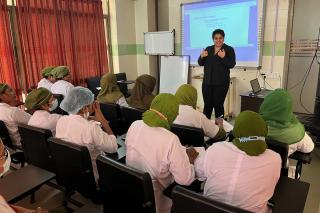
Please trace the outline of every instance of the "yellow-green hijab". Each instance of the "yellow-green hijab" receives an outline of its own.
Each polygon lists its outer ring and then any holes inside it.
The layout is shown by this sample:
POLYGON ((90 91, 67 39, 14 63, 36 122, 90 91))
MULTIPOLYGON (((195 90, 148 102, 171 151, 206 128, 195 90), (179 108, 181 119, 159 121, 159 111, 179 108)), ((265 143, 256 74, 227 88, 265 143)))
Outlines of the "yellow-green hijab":
POLYGON ((193 86, 188 84, 183 84, 185 85, 180 86, 176 92, 175 96, 177 97, 181 105, 187 105, 193 107, 195 110, 196 108, 197 100, 198 96, 197 95, 197 91, 193 86))
POLYGON ((267 145, 264 138, 268 135, 268 130, 267 125, 263 119, 259 114, 252 111, 242 111, 238 116, 235 121, 235 123, 233 131, 234 139, 232 142, 233 144, 248 155, 253 156, 257 156, 263 153, 267 149, 267 145))
POLYGON ((143 119, 144 123, 151 127, 161 127, 165 128, 169 130, 173 122, 176 118, 178 114, 179 110, 179 102, 177 98, 173 95, 171 94, 164 93, 156 96, 153 100, 151 104, 150 109, 146 111, 143 115, 143 119))
POLYGON ((144 75, 139 76, 136 80, 135 84, 131 92, 131 97, 129 98, 129 102, 130 106, 136 108, 145 110, 149 109, 151 103, 154 98, 154 96, 152 93, 154 89, 156 83, 156 79, 153 77, 149 75, 144 74, 144 75))
POLYGON ((303 138, 305 134, 305 130, 303 125, 299 121, 293 113, 293 101, 291 96, 286 90, 282 89, 276 89, 268 95, 265 98, 260 108, 260 113, 263 118, 266 122, 268 126, 268 136, 273 139, 284 143, 291 144, 299 142, 303 138))
POLYGON ((102 77, 100 81, 100 85, 101 89, 98 95, 97 100, 101 103, 116 103, 123 95, 120 90, 119 85, 118 87, 117 80, 115 74, 109 72, 102 77))
POLYGON ((41 71, 41 73, 42 77, 46 78, 50 76, 51 75, 53 74, 51 73, 52 71, 55 67, 56 66, 50 66, 43 68, 41 71))

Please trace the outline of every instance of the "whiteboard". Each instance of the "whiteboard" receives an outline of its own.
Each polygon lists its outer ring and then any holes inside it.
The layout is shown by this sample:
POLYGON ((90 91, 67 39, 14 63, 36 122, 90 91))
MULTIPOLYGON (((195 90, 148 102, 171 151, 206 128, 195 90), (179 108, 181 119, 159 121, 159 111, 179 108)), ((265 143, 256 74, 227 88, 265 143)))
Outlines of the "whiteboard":
POLYGON ((189 69, 190 57, 188 56, 161 56, 160 65, 160 93, 168 93, 175 94, 176 90, 183 84, 188 84, 189 69))
POLYGON ((148 32, 144 33, 144 38, 145 54, 150 55, 174 55, 174 30, 172 31, 168 31, 148 32))

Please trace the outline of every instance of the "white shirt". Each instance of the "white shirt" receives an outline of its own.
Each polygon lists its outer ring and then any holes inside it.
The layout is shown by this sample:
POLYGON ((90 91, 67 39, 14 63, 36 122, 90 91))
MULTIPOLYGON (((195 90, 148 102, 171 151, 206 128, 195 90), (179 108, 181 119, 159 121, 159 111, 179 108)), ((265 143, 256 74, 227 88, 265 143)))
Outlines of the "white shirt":
POLYGON ((299 151, 305 153, 310 153, 314 148, 314 143, 310 137, 306 132, 305 135, 303 139, 300 142, 292 144, 289 145, 288 156, 289 156, 295 152, 295 151, 299 151))
POLYGON ((118 105, 124 107, 129 107, 129 106, 125 98, 126 97, 122 97, 115 103, 118 105))
POLYGON ((5 124, 8 130, 11 139, 13 144, 17 146, 21 146, 21 139, 20 135, 18 131, 18 125, 19 123, 23 124, 27 124, 31 117, 31 115, 20 109, 16 107, 11 106, 5 103, 0 103, 0 120, 2 120, 5 124))
POLYGON ((72 84, 64 80, 59 80, 53 84, 51 88, 51 92, 54 94, 60 94, 64 96, 65 98, 66 96, 74 87, 72 84))
POLYGON ((177 117, 174 122, 174 124, 176 124, 193 127, 199 128, 203 129, 204 133, 204 135, 210 138, 214 138, 216 136, 219 131, 219 126, 215 124, 215 121, 210 120, 202 113, 194 109, 190 106, 186 105, 180 105, 179 108, 179 113, 177 117))
POLYGON ((208 148, 206 152, 200 154, 195 163, 196 176, 201 179, 206 179, 204 190, 204 195, 215 200, 254 212, 268 212, 269 210, 267 204, 268 200, 272 197, 276 185, 280 176, 281 162, 280 156, 276 153, 268 149, 264 153, 257 156, 250 156, 236 147, 236 146, 229 142, 220 142, 214 144, 208 148))
POLYGON ((191 165, 185 149, 181 144, 177 136, 164 128, 158 127, 150 127, 140 120, 133 123, 129 129, 126 138, 126 163, 131 166, 139 170, 144 171, 149 173, 153 181, 153 183, 157 213, 170 213, 172 203, 170 199, 166 197, 162 194, 163 190, 175 181, 179 184, 184 185, 189 185, 193 182, 195 173, 193 165, 191 165))
POLYGON ((51 114, 48 112, 44 110, 38 110, 36 111, 35 111, 28 123, 28 125, 39 128, 46 129, 50 130, 52 132, 53 136, 55 136, 57 121, 63 116, 61 115, 55 114, 51 114))
POLYGON ((8 204, 1 195, 0 197, 0 212, 3 213, 15 213, 15 212, 8 204))
POLYGON ((105 152, 112 153, 117 152, 118 145, 117 144, 115 135, 109 135, 105 132, 102 129, 97 122, 93 121, 89 121, 85 119, 79 115, 67 115, 69 116, 64 116, 59 119, 56 128, 56 137, 64 140, 68 142, 74 143, 79 145, 86 146, 88 149, 92 160, 92 164, 94 172, 96 179, 98 179, 98 174, 96 166, 96 160, 97 156, 105 152))
POLYGON ((37 89, 38 88, 45 88, 49 90, 50 92, 51 90, 51 88, 53 84, 51 83, 53 82, 51 82, 45 78, 43 78, 39 81, 37 89))

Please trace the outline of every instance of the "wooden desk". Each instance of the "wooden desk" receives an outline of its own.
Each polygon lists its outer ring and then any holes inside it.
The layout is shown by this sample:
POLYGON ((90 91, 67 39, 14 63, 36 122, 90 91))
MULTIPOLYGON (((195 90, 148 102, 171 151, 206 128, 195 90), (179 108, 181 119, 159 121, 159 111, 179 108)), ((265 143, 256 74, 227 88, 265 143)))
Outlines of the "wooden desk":
POLYGON ((258 113, 261 105, 264 100, 265 96, 271 92, 271 90, 262 90, 261 94, 260 94, 253 96, 249 95, 253 92, 248 92, 240 94, 241 98, 241 111, 250 110, 258 113))
POLYGON ((39 187, 53 179, 56 175, 55 174, 37 167, 30 165, 22 168, 5 176, 3 179, 0 179, 0 195, 2 195, 8 203, 13 204, 37 190, 39 187))
POLYGON ((286 177, 285 176, 281 176, 276 186, 274 194, 270 201, 270 202, 274 204, 273 213, 281 213, 285 212, 296 213, 303 213, 310 185, 309 183, 304 182, 286 177))

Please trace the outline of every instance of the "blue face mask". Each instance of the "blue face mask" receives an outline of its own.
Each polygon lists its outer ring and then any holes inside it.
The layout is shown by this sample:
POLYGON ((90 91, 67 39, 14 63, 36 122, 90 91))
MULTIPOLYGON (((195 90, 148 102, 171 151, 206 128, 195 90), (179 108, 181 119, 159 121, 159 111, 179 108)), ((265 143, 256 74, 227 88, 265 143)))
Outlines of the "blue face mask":
POLYGON ((50 112, 55 111, 53 110, 57 109, 58 105, 58 102, 56 98, 52 103, 52 105, 49 109, 50 112))

